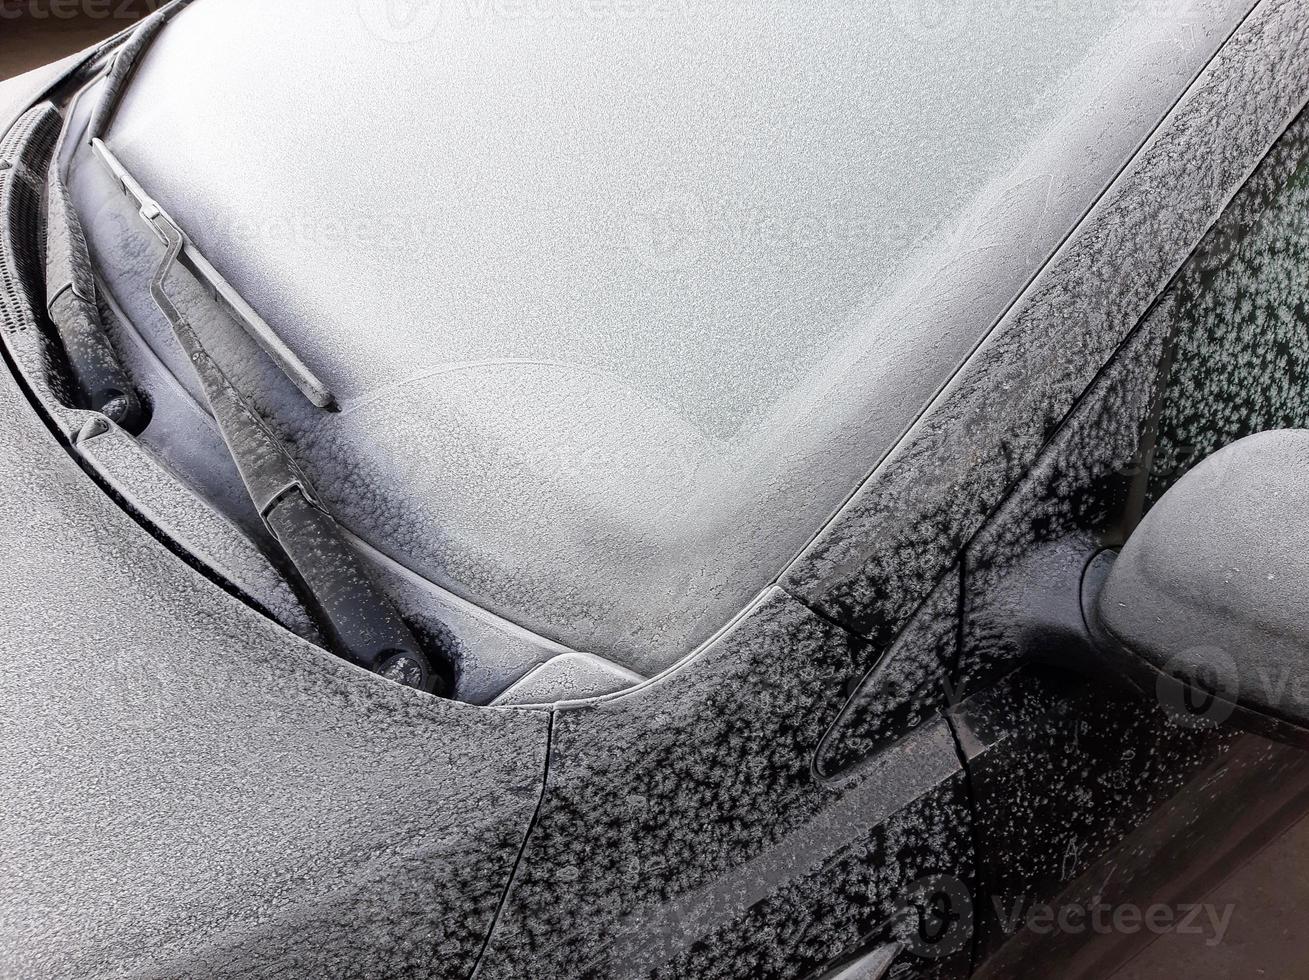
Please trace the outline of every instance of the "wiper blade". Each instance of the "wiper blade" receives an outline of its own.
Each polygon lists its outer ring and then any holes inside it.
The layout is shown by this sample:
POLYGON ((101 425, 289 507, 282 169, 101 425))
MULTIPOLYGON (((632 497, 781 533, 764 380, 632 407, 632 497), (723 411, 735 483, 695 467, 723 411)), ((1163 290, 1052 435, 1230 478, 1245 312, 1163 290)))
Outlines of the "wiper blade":
POLYGON ((86 240, 78 217, 68 197, 68 191, 59 169, 61 135, 50 164, 47 179, 47 235, 46 274, 48 315, 60 338, 69 367, 83 397, 84 407, 100 412, 128 431, 137 431, 143 415, 141 402, 106 335, 96 301, 95 287, 86 240))
MULTIPOLYGON (((184 235, 181 262, 210 292, 213 298, 224 305, 232 316, 312 404, 321 409, 334 410, 336 403, 333 393, 317 376, 281 339, 272 328, 240 295, 184 235)), ((170 20, 188 6, 192 0, 175 0, 143 21, 115 53, 98 104, 93 108, 86 136, 96 153, 115 175, 125 192, 142 208, 151 200, 103 143, 128 81, 148 49, 170 20)))
POLYGON ((194 0, 173 0, 138 23, 113 54, 105 80, 105 86, 99 101, 92 112, 88 127, 88 139, 95 139, 103 136, 109 127, 123 93, 136 68, 153 42, 170 20, 188 6, 194 0))
MULTIPOLYGON (((232 316, 312 404, 323 409, 334 409, 336 404, 334 394, 316 375, 281 339, 272 328, 239 294, 183 233, 179 263, 207 288, 214 299, 224 305, 232 316)), ((92 140, 93 149, 117 180, 124 191, 141 209, 158 206, 101 140, 97 138, 92 140)))
POLYGON ((388 599, 375 587, 357 551, 348 543, 337 521, 324 509, 305 476, 283 445, 210 355, 196 331, 168 294, 167 282, 175 267, 193 268, 184 261, 188 241, 179 227, 136 183, 107 148, 97 141, 97 151, 118 177, 127 192, 140 206, 140 215, 165 245, 165 253, 152 279, 151 292, 198 376, 218 427, 260 517, 294 567, 310 595, 337 652, 346 659, 404 685, 440 695, 448 691, 448 679, 419 644, 388 599))

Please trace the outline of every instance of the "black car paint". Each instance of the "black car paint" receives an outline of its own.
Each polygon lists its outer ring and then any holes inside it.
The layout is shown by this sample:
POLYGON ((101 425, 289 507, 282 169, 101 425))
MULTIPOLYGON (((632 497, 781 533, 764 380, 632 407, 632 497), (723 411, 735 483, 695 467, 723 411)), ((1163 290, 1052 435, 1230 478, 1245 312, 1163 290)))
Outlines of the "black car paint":
MULTIPOLYGON (((287 801, 260 813, 260 831, 276 840, 299 805, 336 803, 308 851, 334 853, 339 892, 217 894, 223 915, 268 923, 221 934, 187 925, 160 947, 161 973, 270 974, 287 962, 357 975, 598 975, 793 976, 820 972, 866 946, 896 939, 909 946, 892 975, 964 975, 974 952, 999 964, 1009 955, 988 899, 1055 900, 1215 770, 1246 800, 1267 780, 1298 781, 1304 762, 1292 750, 1177 724, 1157 704, 1019 667, 1032 651, 1009 633, 1029 613, 1011 587, 1041 547, 1074 539, 1089 552, 1122 538, 1140 507, 1154 429, 1168 445, 1202 444, 1212 411, 1187 431, 1160 402, 1160 377, 1177 376, 1189 321, 1172 319, 1199 263, 1234 254, 1262 212, 1248 195, 1278 201, 1274 151, 1221 221, 1161 300, 1158 294, 1229 194, 1304 100, 1300 71, 1266 64, 1269 48, 1304 60, 1303 27, 1282 23, 1292 5, 1265 4, 1027 296, 797 570, 690 664, 628 695, 551 712, 488 712, 423 701, 323 658, 212 587, 111 508, 6 386, 6 454, 14 465, 6 523, 12 547, 75 555, 88 569, 108 560, 101 582, 75 586, 49 608, 68 659, 102 683, 154 692, 112 713, 81 684, 70 688, 28 669, 13 677, 105 734, 126 730, 152 769, 165 780, 185 774, 161 748, 177 738, 197 748, 190 779, 225 743, 224 728, 239 725, 265 753, 309 735, 308 758, 264 790, 287 801), (934 957, 913 935, 935 904, 925 892, 946 879, 964 883, 981 915, 974 944, 934 957), (127 650, 91 669, 107 634, 85 617, 106 617, 121 638, 173 631, 186 649, 162 651, 144 665, 127 650), (342 844, 368 826, 364 789, 430 819, 380 826, 362 848, 342 844), (377 733, 343 759, 313 717, 343 711, 377 733), (888 665, 904 657, 910 681, 889 685, 899 713, 874 709, 888 665), (304 794, 296 780, 350 781, 354 765, 360 796, 304 794), (140 572, 125 580, 112 566, 123 539, 140 572), (127 597, 152 608, 138 619, 103 610, 127 597), (1203 171, 1177 170, 1179 157, 1208 153, 1203 171), (440 752, 420 751, 424 730, 439 731, 440 752), (1160 195, 1192 202, 1170 211, 1160 195), (401 736, 393 758, 378 747, 401 736)), ((249 833, 221 781, 190 800, 212 835, 249 833)), ((37 331, 36 314, 9 296, 5 336, 37 331)), ((181 876, 165 890, 181 905, 204 901, 206 882, 181 876)), ((1202 849, 1213 828, 1198 811, 1183 815, 1193 847, 1202 849)), ((1198 371, 1230 371, 1223 344, 1206 344, 1198 371)), ((32 750, 67 737, 46 720, 33 722, 32 750)), ((1023 935, 1023 952, 1057 974, 1047 946, 1023 935)), ((1301 419, 1298 402, 1243 424, 1301 419)), ((79 745, 82 767, 106 758, 94 738, 79 745)), ((1297 122, 1278 146, 1301 159, 1297 122)), ((1255 360, 1265 373, 1283 370, 1276 350, 1255 360)), ((1185 398, 1186 385, 1168 385, 1162 398, 1185 398)), ((1278 788, 1266 803, 1295 810, 1278 788)))

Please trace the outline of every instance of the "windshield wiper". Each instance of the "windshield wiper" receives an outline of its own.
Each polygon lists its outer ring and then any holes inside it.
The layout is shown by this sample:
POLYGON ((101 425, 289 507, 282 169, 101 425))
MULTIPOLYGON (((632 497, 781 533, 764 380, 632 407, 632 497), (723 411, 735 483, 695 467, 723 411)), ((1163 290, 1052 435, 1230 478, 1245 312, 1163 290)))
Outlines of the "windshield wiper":
MULTIPOLYGON (((184 234, 181 249, 175 260, 206 288, 212 298, 221 304, 232 317, 261 348, 312 404, 321 409, 334 410, 337 405, 333 393, 317 376, 285 343, 267 323, 238 293, 184 234)), ((94 152, 105 164, 128 196, 140 206, 154 203, 102 140, 95 138, 91 144, 94 152)))
POLYGON ((151 293, 196 372, 222 437, 260 517, 293 566, 309 594, 338 655, 403 685, 443 696, 450 690, 447 675, 424 651, 389 600, 375 587, 362 561, 282 443, 209 354, 197 332, 169 295, 167 284, 172 271, 180 265, 193 270, 196 251, 175 221, 143 190, 102 142, 96 139, 94 149, 111 170, 144 219, 165 246, 165 253, 152 278, 151 293), (189 249, 193 261, 183 261, 189 249))
POLYGON ((96 301, 95 284, 83 229, 58 166, 66 132, 56 142, 47 175, 46 228, 46 307, 49 318, 59 336, 66 359, 81 395, 82 407, 98 411, 131 433, 139 430, 144 412, 139 398, 106 335, 96 301))
MULTIPOLYGON (((314 406, 324 409, 335 408, 335 398, 330 390, 185 237, 179 262, 209 290, 214 299, 224 305, 229 313, 314 406)), ((140 23, 127 40, 119 47, 105 76, 103 91, 90 116, 86 137, 96 152, 114 173, 130 197, 139 188, 102 142, 114 117, 128 82, 149 48, 171 19, 188 6, 193 0, 174 0, 140 23)))

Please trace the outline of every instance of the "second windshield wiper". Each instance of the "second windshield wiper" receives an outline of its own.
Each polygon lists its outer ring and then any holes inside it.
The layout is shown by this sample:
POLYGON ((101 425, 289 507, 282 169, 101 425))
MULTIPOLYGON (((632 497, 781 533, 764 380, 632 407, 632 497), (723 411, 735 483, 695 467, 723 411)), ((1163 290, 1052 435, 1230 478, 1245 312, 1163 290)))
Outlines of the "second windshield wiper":
MULTIPOLYGON (((324 509, 302 471, 266 423, 238 391, 169 294, 168 280, 188 249, 197 254, 178 225, 135 182, 104 144, 96 139, 94 146, 166 249, 151 283, 151 292, 198 376, 216 423, 258 513, 305 585, 338 653, 349 660, 404 685, 444 696, 450 685, 444 670, 425 652, 388 599, 375 587, 357 551, 349 544, 336 520, 324 509)), ((194 256, 186 268, 195 268, 194 256)))

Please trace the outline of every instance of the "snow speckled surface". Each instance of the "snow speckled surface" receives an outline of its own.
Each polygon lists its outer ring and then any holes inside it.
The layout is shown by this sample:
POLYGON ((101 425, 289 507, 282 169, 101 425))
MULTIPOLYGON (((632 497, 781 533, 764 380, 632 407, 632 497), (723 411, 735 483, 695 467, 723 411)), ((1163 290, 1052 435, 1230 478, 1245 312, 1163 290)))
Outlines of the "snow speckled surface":
MULTIPOLYGON (((557 711, 550 735, 544 713, 483 710, 434 702, 360 674, 272 626, 190 570, 120 512, 74 464, 12 385, 0 385, 0 544, 10 557, 0 571, 6 601, 0 775, 9 790, 0 843, 14 873, 0 880, 0 905, 32 912, 7 919, 0 937, 15 976, 144 975, 315 976, 342 962, 359 975, 463 975, 472 970, 510 875, 514 882, 480 967, 483 977, 622 974, 625 964, 707 976, 789 975, 843 955, 928 872, 971 877, 971 844, 957 791, 959 761, 947 726, 933 719, 832 786, 813 778, 814 754, 848 696, 885 650, 772 589, 747 617, 676 671, 627 695, 557 711)), ((787 585, 811 602, 890 639, 951 567, 960 543, 1003 496, 1305 97, 1304 4, 1268 1, 938 406, 787 585)))
MULTIPOLYGON (((428 698, 354 669, 281 629, 198 574, 134 522, 81 470, 11 377, 0 383, 0 583, 4 629, 0 652, 0 781, 5 787, 0 843, 6 873, 0 880, 0 962, 6 978, 394 976, 461 975, 472 969, 540 795, 549 718, 543 713, 481 710, 428 698)), ((4 303, 6 338, 36 333, 22 302, 4 303)), ((0 261, 8 271, 14 258, 6 240, 0 261)))
POLYGON ((1260 5, 991 335, 827 529, 788 572, 782 584, 820 610, 872 637, 892 635, 957 558, 958 552, 1034 460, 1051 433, 1130 331, 1137 325, 1232 196, 1309 98, 1309 23, 1302 1, 1271 0, 1260 5))
POLYGON ((652 675, 712 635, 773 581, 859 483, 1016 296, 1248 10, 1250 1, 947 4, 943 18, 891 0, 856 11, 840 2, 618 4, 586 17, 511 16, 496 5, 418 5, 410 23, 387 21, 379 4, 314 0, 201 2, 181 12, 144 57, 107 138, 117 153, 245 295, 342 398, 339 416, 306 415, 292 396, 272 406, 321 494, 354 531, 414 570, 541 635, 652 675))
POLYGON ((944 723, 937 719, 839 785, 822 785, 812 775, 814 753, 844 700, 845 683, 868 653, 862 643, 775 590, 695 662, 652 685, 596 704, 561 708, 555 715, 547 793, 479 977, 596 976, 796 977, 850 953, 905 900, 912 882, 933 872, 969 878, 971 854, 953 739, 944 723))

